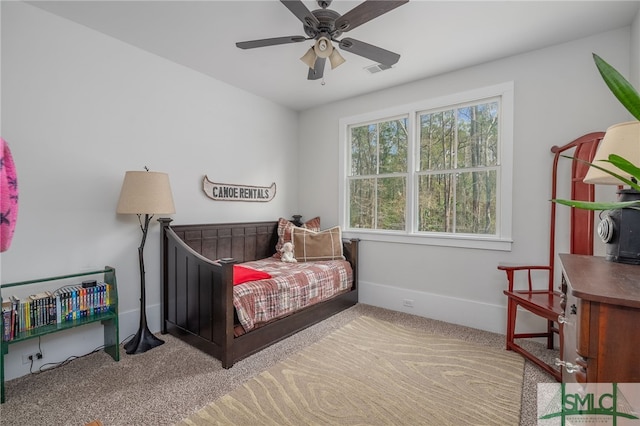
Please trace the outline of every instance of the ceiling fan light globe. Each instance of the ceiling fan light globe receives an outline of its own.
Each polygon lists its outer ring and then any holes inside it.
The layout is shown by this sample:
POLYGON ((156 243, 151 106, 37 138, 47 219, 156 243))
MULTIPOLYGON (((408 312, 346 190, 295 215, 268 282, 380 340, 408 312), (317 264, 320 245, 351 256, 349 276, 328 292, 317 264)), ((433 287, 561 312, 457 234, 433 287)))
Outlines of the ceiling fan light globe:
POLYGON ((313 47, 306 52, 304 56, 300 58, 301 61, 306 64, 309 68, 313 69, 315 66, 315 64, 317 57, 313 47))
POLYGON ((337 49, 333 49, 333 50, 330 56, 329 55, 329 60, 331 65, 331 69, 334 69, 345 62, 346 61, 341 55, 337 49))
POLYGON ((325 58, 329 57, 334 50, 333 46, 328 38, 324 37, 320 37, 316 42, 313 47, 316 55, 321 58, 325 58))

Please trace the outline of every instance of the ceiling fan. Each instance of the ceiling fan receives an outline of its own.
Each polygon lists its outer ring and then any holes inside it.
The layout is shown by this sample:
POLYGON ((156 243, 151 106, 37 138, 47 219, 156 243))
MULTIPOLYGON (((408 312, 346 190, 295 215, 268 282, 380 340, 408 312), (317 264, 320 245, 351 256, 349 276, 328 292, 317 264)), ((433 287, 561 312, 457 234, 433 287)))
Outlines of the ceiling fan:
POLYGON ((333 69, 346 61, 331 42, 336 42, 341 49, 377 62, 384 68, 389 68, 399 60, 400 55, 373 45, 351 38, 338 39, 342 34, 355 28, 408 2, 410 0, 366 0, 343 15, 329 9, 332 0, 316 0, 321 9, 311 11, 299 0, 280 0, 302 23, 304 31, 308 37, 298 35, 255 40, 235 43, 238 48, 247 49, 292 43, 296 43, 308 40, 316 40, 314 44, 301 59, 309 67, 308 80, 316 80, 322 78, 327 57, 333 69))

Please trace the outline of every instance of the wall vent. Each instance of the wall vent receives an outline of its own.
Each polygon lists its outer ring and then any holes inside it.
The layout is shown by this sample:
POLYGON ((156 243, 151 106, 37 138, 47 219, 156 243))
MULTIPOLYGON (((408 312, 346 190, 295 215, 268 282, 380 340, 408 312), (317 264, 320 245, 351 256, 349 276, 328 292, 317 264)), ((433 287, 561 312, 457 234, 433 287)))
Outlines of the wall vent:
POLYGON ((391 66, 382 64, 376 64, 363 68, 367 71, 372 74, 374 74, 391 68, 391 66))

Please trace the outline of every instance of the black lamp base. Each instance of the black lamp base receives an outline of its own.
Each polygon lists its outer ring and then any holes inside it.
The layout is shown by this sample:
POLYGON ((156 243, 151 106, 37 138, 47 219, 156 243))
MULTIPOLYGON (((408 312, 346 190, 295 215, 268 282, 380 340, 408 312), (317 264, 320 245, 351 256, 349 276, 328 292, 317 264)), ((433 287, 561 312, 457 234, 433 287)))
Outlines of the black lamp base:
MULTIPOLYGON (((150 332, 147 325, 146 310, 145 270, 144 265, 144 259, 143 252, 149 225, 152 215, 146 213, 144 223, 141 222, 142 240, 138 250, 139 258, 140 280, 140 290, 141 294, 140 303, 140 320, 138 332, 131 340, 123 346, 127 354, 135 354, 142 353, 161 345, 165 342, 158 338, 150 332)), ((139 221, 142 215, 138 215, 139 221)))
POLYGON ((139 329, 135 336, 128 342, 123 346, 127 354, 135 354, 142 353, 161 345, 165 342, 152 334, 146 325, 144 327, 139 329))

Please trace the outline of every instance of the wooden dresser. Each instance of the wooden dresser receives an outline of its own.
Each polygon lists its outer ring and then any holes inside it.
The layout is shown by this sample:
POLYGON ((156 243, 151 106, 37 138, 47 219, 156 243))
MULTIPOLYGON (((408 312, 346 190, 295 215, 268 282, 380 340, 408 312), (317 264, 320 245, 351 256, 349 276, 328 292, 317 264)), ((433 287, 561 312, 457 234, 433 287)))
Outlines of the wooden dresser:
POLYGON ((562 290, 565 296, 564 304, 563 337, 562 347, 564 366, 562 376, 563 382, 594 383, 623 383, 640 382, 640 266, 624 264, 608 261, 601 257, 565 254, 560 254, 562 269, 562 290))

